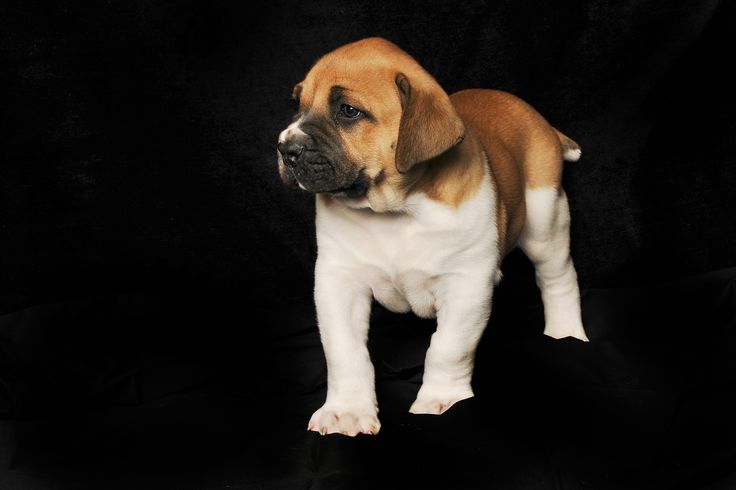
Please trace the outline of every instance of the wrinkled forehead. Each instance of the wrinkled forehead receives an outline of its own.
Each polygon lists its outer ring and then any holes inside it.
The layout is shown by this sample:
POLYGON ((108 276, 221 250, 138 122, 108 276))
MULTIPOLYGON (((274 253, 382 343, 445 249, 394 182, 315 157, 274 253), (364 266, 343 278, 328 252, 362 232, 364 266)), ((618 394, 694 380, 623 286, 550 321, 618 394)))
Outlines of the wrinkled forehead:
POLYGON ((338 101, 359 106, 366 111, 379 111, 393 104, 400 104, 400 97, 395 81, 397 69, 385 63, 366 62, 339 59, 327 60, 323 59, 310 70, 305 79, 301 84, 300 102, 303 107, 318 110, 329 107, 338 101))

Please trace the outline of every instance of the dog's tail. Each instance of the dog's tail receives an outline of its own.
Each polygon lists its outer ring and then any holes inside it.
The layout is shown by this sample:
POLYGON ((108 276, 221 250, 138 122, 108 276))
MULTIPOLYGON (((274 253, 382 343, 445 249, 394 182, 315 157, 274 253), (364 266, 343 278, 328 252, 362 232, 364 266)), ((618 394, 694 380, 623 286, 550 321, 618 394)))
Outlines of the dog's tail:
POLYGON ((565 161, 572 162, 578 161, 581 157, 582 151, 579 145, 574 141, 558 130, 556 128, 555 131, 560 141, 561 146, 563 154, 563 158, 565 161))

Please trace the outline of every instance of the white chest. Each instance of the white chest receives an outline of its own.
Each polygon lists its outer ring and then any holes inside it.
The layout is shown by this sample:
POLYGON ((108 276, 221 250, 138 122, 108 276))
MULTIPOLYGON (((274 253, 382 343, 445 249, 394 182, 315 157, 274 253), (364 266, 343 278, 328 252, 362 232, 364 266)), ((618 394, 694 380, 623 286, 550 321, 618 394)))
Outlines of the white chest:
POLYGON ((317 225, 318 261, 347 273, 352 278, 371 287, 376 300, 392 311, 401 312, 412 311, 420 317, 434 317, 439 304, 447 278, 461 274, 491 274, 498 258, 495 201, 490 183, 482 187, 473 197, 454 209, 431 200, 422 194, 413 195, 407 201, 406 211, 401 213, 376 213, 368 209, 352 209, 337 203, 325 204, 321 199, 317 199, 317 225))

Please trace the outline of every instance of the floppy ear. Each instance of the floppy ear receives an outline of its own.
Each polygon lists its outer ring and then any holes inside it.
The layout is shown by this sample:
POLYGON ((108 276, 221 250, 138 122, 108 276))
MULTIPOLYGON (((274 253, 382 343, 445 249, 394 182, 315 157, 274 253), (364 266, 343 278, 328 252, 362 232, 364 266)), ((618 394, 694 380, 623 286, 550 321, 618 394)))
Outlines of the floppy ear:
POLYGON ((463 123, 450 101, 449 97, 433 79, 428 88, 412 86, 407 77, 399 72, 396 78, 396 82, 401 97, 402 109, 399 131, 395 153, 395 164, 399 173, 405 173, 416 164, 438 156, 462 141, 465 133, 465 128, 463 123))
POLYGON ((299 103, 302 90, 302 83, 300 82, 294 86, 292 92, 291 97, 298 105, 299 103))

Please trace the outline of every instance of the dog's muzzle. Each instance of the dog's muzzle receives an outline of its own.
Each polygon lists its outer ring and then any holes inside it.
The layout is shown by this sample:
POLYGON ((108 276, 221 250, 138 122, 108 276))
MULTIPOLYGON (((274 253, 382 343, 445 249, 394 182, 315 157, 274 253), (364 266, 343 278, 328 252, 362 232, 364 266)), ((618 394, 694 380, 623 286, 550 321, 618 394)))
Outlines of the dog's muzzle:
POLYGON ((341 165, 328 157, 322 152, 314 148, 310 148, 303 142, 297 139, 289 139, 278 143, 277 148, 287 172, 291 173, 298 184, 306 191, 320 193, 342 194, 348 197, 354 198, 363 196, 367 190, 369 182, 362 171, 351 165, 341 165))

